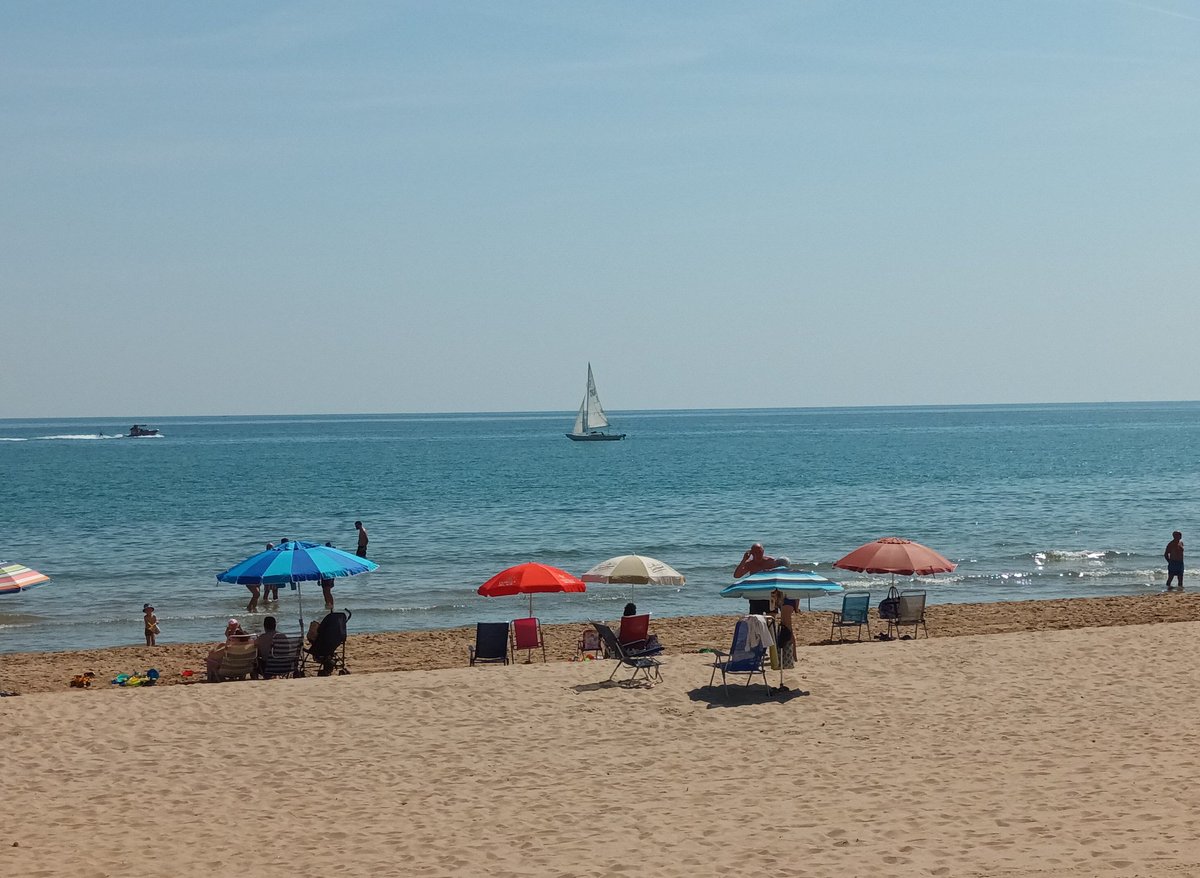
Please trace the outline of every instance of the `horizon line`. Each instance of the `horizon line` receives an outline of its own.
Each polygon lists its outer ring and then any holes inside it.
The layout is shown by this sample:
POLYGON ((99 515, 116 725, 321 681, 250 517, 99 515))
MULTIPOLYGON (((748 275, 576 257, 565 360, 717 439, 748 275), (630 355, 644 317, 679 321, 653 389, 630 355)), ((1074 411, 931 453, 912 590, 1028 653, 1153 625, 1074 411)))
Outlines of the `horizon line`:
MULTIPOLYGON (((843 411, 920 410, 1051 407, 1074 406, 1171 405, 1196 404, 1200 400, 1180 399, 1176 400, 1094 400, 1030 402, 938 403, 846 405, 776 406, 735 406, 628 409, 609 409, 610 413, 634 414, 695 412, 843 411)), ((570 415, 574 408, 541 410, 473 410, 344 412, 240 412, 139 415, 134 423, 148 422, 157 419, 257 417, 272 418, 353 418, 494 415, 570 415)), ((128 415, 51 415, 0 418, 0 423, 23 421, 62 420, 130 420, 128 415)))

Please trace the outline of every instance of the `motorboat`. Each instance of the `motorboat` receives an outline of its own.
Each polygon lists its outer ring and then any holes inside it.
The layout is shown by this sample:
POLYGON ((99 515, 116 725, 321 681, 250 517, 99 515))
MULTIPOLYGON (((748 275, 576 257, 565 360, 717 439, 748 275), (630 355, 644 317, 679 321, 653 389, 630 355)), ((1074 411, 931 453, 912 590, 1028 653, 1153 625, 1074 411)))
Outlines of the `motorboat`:
POLYGON ((146 425, 134 424, 131 427, 127 435, 128 438, 147 437, 160 436, 160 431, 155 428, 151 428, 146 425))

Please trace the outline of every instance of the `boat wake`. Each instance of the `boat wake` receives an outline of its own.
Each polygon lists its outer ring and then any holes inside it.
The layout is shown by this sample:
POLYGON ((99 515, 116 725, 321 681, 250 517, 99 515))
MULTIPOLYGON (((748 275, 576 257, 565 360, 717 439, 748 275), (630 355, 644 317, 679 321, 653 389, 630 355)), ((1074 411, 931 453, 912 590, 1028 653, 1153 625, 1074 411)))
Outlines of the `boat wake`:
POLYGON ((121 434, 57 434, 44 436, 28 437, 0 437, 0 442, 54 441, 95 441, 134 438, 165 438, 162 434, 133 437, 121 434))

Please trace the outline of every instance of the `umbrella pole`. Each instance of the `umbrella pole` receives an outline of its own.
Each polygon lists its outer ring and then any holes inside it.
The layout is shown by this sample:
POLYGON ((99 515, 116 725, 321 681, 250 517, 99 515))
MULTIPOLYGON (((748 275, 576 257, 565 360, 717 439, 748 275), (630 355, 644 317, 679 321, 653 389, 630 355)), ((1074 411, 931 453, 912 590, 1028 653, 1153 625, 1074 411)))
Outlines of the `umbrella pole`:
POLYGON ((304 635, 304 621, 302 601, 302 591, 300 583, 296 581, 295 585, 298 593, 299 611, 299 629, 302 639, 304 635))

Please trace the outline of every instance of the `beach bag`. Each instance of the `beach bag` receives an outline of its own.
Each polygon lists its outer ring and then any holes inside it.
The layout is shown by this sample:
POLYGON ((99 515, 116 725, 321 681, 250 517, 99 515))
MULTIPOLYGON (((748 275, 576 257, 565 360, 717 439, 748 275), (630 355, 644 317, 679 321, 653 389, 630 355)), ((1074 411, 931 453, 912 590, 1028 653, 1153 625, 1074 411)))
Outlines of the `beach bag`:
POLYGON ((880 619, 891 620, 898 618, 898 613, 899 609, 898 605, 899 593, 894 586, 889 589, 887 596, 878 604, 878 614, 880 619))

